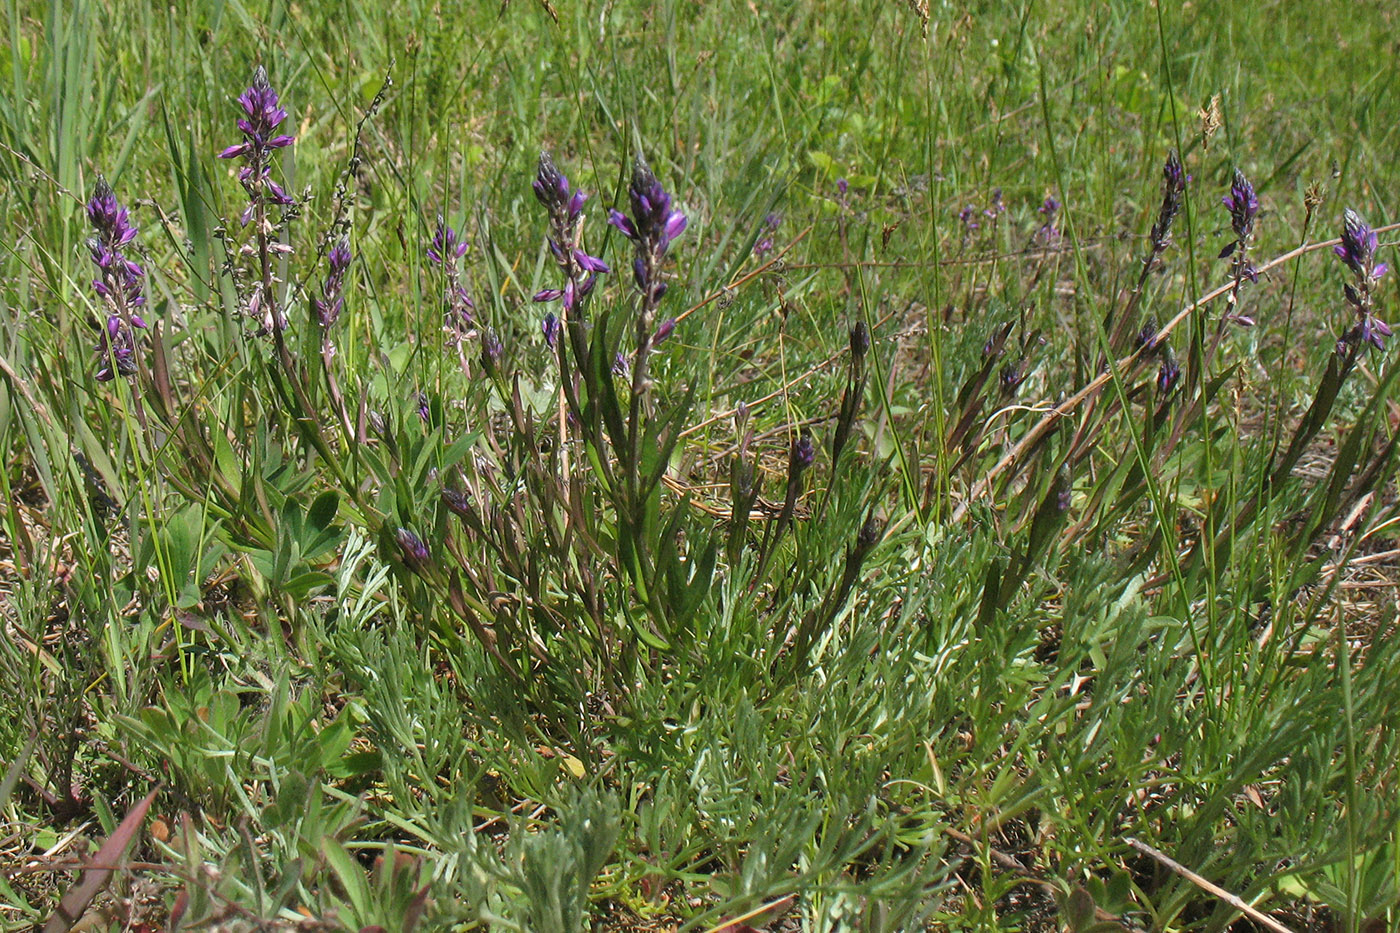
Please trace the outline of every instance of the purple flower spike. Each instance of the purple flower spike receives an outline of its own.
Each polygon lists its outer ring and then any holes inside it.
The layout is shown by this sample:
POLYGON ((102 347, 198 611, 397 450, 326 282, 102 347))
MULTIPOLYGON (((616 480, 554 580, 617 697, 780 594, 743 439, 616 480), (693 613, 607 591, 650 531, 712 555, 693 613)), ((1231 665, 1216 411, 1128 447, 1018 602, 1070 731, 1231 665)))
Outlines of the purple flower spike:
POLYGON ((143 287, 144 271, 140 264, 127 258, 122 250, 136 237, 137 230, 130 222, 128 212, 105 180, 100 177, 86 206, 86 212, 95 234, 86 244, 98 273, 93 282, 94 290, 109 308, 99 344, 95 348, 98 355, 97 380, 106 382, 118 375, 133 375, 137 372, 134 329, 144 329, 147 323, 135 312, 146 303, 143 287))
POLYGON ((1345 352, 1347 348, 1367 344, 1379 350, 1384 348, 1384 339, 1392 335, 1390 326, 1375 316, 1373 293, 1376 282, 1387 272, 1387 264, 1376 262, 1375 255, 1378 245, 1378 235, 1355 210, 1348 208, 1345 212, 1340 244, 1334 248, 1335 253, 1353 273, 1353 282, 1344 284, 1344 294, 1359 320, 1338 342, 1338 352, 1345 352))
POLYGON ((1148 260, 1149 267, 1154 266, 1161 255, 1172 242, 1171 227, 1183 204, 1186 187, 1189 178, 1186 174, 1177 152, 1173 149, 1169 154, 1163 170, 1163 200, 1151 232, 1151 254, 1148 260))
POLYGON ((789 475, 799 474, 811 467, 815 459, 815 448, 810 434, 804 432, 793 443, 790 449, 789 460, 789 475))
POLYGON ((328 271, 322 287, 322 295, 312 300, 318 321, 323 328, 329 328, 338 320, 344 304, 343 291, 344 277, 352 258, 347 239, 341 238, 327 255, 328 271))
POLYGON ((1255 220, 1259 206, 1259 202, 1252 184, 1240 170, 1235 169, 1230 192, 1221 199, 1231 216, 1232 227, 1239 241, 1246 241, 1252 233, 1255 220))
POLYGON ((651 312, 664 293, 666 284, 659 280, 659 268, 671 242, 686 229, 688 221, 682 212, 673 208, 671 198, 644 160, 639 157, 635 163, 628 193, 632 214, 630 221, 614 210, 609 221, 635 243, 635 254, 633 268, 635 281, 644 298, 643 315, 648 318, 643 334, 649 329, 651 312))
POLYGON ((257 215, 256 205, 265 200, 279 206, 290 206, 296 202, 271 176, 271 154, 276 150, 292 145, 295 139, 293 135, 276 133, 276 128, 287 118, 287 111, 280 106, 278 94, 271 86, 265 69, 260 65, 254 71, 251 84, 237 100, 245 115, 236 122, 245 139, 240 143, 226 148, 217 154, 220 159, 242 159, 245 163, 238 176, 250 198, 250 208, 241 216, 244 224, 257 215))
POLYGON ((1375 279, 1384 274, 1384 266, 1382 263, 1380 274, 1375 273, 1374 255, 1378 245, 1378 237, 1374 231, 1355 210, 1348 208, 1345 212, 1341 243, 1335 247, 1334 251, 1353 272, 1375 279))
POLYGON ((537 198, 545 208, 549 217, 549 234, 547 241, 551 252, 565 279, 562 287, 545 288, 535 294, 535 301, 552 301, 562 299, 565 316, 572 316, 592 291, 597 275, 612 272, 610 267, 602 258, 589 254, 580 246, 582 210, 588 196, 583 191, 571 189, 568 179, 556 166, 549 152, 541 153, 532 186, 537 198))
POLYGON ((447 346, 459 349, 459 357, 463 370, 467 368, 466 357, 460 348, 472 334, 474 304, 463 282, 460 260, 467 251, 467 241, 439 215, 432 240, 426 252, 429 262, 441 271, 443 286, 443 323, 447 346))
POLYGON ((1036 239, 1048 246, 1054 246, 1059 244, 1061 237, 1061 232, 1055 222, 1058 213, 1063 206, 1061 202, 1052 195, 1047 195, 1042 204, 1037 210, 1044 217, 1044 221, 1036 233, 1036 239))

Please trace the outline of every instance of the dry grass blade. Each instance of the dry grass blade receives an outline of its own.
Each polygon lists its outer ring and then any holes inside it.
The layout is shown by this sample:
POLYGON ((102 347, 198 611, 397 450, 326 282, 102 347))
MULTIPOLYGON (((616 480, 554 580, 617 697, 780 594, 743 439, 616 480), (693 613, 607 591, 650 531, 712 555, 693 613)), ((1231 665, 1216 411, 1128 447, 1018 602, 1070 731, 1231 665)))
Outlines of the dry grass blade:
POLYGON ((1130 837, 1123 840, 1135 849, 1153 858, 1169 869, 1185 878, 1204 890, 1227 903, 1258 923, 1277 933, 1293 933, 1290 929, 1250 905, 1237 896, 1223 889, 1183 866, 1153 847, 1136 839, 1130 837))
POLYGON ((66 933, 71 930, 91 902, 106 885, 143 823, 147 813, 160 788, 156 787, 132 809, 103 844, 90 866, 83 871, 78 880, 65 894, 55 912, 43 927, 43 933, 66 933))

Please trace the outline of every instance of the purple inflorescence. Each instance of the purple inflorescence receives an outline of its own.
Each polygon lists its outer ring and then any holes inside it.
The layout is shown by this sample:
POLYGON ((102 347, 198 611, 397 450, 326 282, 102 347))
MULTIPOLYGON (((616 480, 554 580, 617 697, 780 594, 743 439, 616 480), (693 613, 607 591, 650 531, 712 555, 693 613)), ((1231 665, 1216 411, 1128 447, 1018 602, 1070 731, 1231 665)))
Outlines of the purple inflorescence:
POLYGON ((1233 228, 1238 241, 1243 242, 1248 240, 1252 233, 1259 206, 1259 202, 1252 184, 1240 170, 1235 169, 1230 192, 1221 199, 1230 214, 1233 228))
POLYGON ((237 124, 244 137, 242 142, 226 148, 217 155, 222 159, 241 159, 245 163, 238 176, 249 196, 249 205, 240 218, 245 225, 255 216, 256 206, 265 199, 279 206, 291 206, 295 200, 271 176, 271 155, 274 151, 291 145, 295 139, 292 135, 276 133, 277 128, 287 117, 287 111, 280 107, 278 93, 271 87, 265 69, 260 65, 255 69, 251 85, 237 98, 244 114, 237 124))
POLYGON ((1391 327, 1375 315, 1373 292, 1376 284, 1388 270, 1388 264, 1375 262, 1378 239, 1377 234, 1355 210, 1348 208, 1345 212, 1340 244, 1333 249, 1336 254, 1353 273, 1353 281, 1344 285, 1344 295, 1357 317, 1357 321, 1338 341, 1338 353, 1345 353, 1350 347, 1368 344, 1378 349, 1384 349, 1384 339, 1392 335, 1391 327))
POLYGON ((1047 195, 1041 206, 1037 210, 1044 218, 1042 224, 1036 232, 1036 239, 1047 246, 1057 246, 1063 236, 1056 222, 1058 214, 1062 207, 1062 203, 1052 195, 1047 195))
POLYGON ((659 277, 659 267, 668 250, 670 243, 686 229, 688 221, 686 215, 672 206, 672 199, 644 161, 638 157, 629 187, 629 198, 632 215, 631 219, 615 209, 609 212, 609 222, 634 243, 636 254, 633 265, 634 279, 644 298, 644 307, 651 310, 665 293, 667 286, 659 277))
POLYGON ((430 263, 440 269, 443 277, 443 317, 448 346, 459 348, 472 334, 475 306, 463 282, 460 260, 467 252, 467 243, 453 227, 449 225, 439 215, 434 234, 426 253, 430 263))
POLYGON ((95 234, 86 243, 98 273, 93 283, 94 290, 107 304, 108 313, 96 351, 99 359, 96 377, 99 381, 109 381, 117 375, 133 375, 136 371, 134 328, 146 328, 145 321, 134 311, 147 303, 143 289, 144 271, 143 267, 126 256, 125 247, 136 237, 137 229, 130 223, 128 211, 117 199, 109 184, 100 177, 86 206, 86 212, 95 234))
MULTIPOLYGON (((549 152, 541 152, 532 186, 538 200, 545 208, 549 218, 548 247, 564 277, 562 286, 542 289, 533 296, 535 302, 562 301, 563 319, 572 319, 579 312, 597 284, 597 276, 611 271, 609 265, 599 257, 588 254, 581 248, 580 239, 584 205, 588 197, 582 190, 572 188, 567 177, 557 168, 549 152)), ((555 347, 561 321, 551 313, 545 318, 542 327, 548 346, 555 347)))
POLYGON ((337 320, 343 309, 344 301, 343 292, 344 278, 352 258, 347 239, 342 238, 331 250, 327 257, 328 272, 322 286, 322 296, 313 299, 313 305, 318 321, 323 328, 330 328, 337 320))

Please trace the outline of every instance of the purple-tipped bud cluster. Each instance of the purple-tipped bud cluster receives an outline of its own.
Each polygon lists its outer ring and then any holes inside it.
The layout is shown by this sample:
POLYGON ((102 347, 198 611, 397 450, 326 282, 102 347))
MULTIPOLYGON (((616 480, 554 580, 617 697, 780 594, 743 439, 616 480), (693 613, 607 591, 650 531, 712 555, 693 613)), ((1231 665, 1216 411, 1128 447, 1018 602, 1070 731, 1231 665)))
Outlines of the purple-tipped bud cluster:
POLYGON ((1163 198, 1158 215, 1151 232, 1151 264, 1171 243, 1171 227, 1183 204, 1184 196, 1189 178, 1176 151, 1172 150, 1169 154, 1163 170, 1163 198))
POLYGON ((634 277, 638 288, 644 296, 644 305, 648 310, 654 307, 666 291, 666 283, 660 280, 659 269, 671 242, 685 230, 688 222, 686 215, 673 207, 671 198, 644 160, 639 157, 635 164, 628 193, 632 215, 630 219, 617 210, 610 210, 608 222, 634 242, 636 254, 633 265, 634 277))
MULTIPOLYGON (((573 316, 592 293, 597 283, 597 276, 612 271, 603 259, 586 253, 580 246, 581 223, 587 196, 581 189, 573 189, 567 177, 558 168, 548 151, 541 153, 532 187, 538 200, 545 207, 550 224, 547 246, 564 276, 563 286, 542 289, 533 296, 535 302, 562 301, 565 319, 573 316)), ((551 313, 542 327, 549 347, 555 346, 560 323, 551 313)))
POLYGON ((559 319, 552 313, 547 313, 541 323, 541 329, 546 343, 550 348, 554 348, 557 344, 558 339, 561 327, 559 319))
POLYGON ((1168 353, 1163 359, 1159 366, 1156 382, 1159 393, 1163 396, 1167 396, 1174 390, 1178 383, 1181 375, 1181 369, 1173 356, 1168 353))
POLYGON ((753 251, 755 257, 761 259, 773 251, 775 244, 774 237, 782 222, 782 215, 776 212, 770 212, 765 216, 760 238, 755 244, 753 251))
POLYGON ((443 218, 439 216, 433 239, 426 253, 429 260, 434 264, 440 267, 455 265, 457 260, 464 256, 467 250, 467 243, 460 238, 456 230, 444 222, 443 218))
POLYGON ((1229 212, 1231 217, 1232 227, 1240 244, 1247 241, 1252 234, 1255 220, 1260 205, 1253 186, 1246 176, 1237 168, 1234 172, 1232 183, 1229 193, 1222 198, 1222 202, 1229 212))
POLYGON ((117 375, 131 375, 136 373, 134 328, 146 328, 146 323, 135 311, 146 303, 143 287, 144 273, 142 266, 126 256, 125 247, 137 236, 137 229, 130 223, 128 211, 117 199, 114 192, 104 179, 99 178, 92 196, 86 205, 86 212, 95 234, 86 243, 98 273, 93 283, 94 291, 107 303, 108 311, 100 340, 95 349, 99 359, 96 377, 99 381, 109 381, 117 375))
POLYGON ((248 193, 250 202, 241 219, 245 225, 254 217, 256 205, 266 199, 279 206, 288 206, 296 202, 271 176, 271 152, 292 145, 294 136, 275 132, 288 115, 280 106, 278 94, 270 85, 265 69, 260 65, 255 69, 251 85, 237 99, 244 113, 237 124, 244 136, 243 142, 226 148, 217 155, 222 159, 243 159, 244 165, 239 172, 239 179, 248 193))
POLYGON ((815 458, 815 447, 810 434, 803 432, 793 443, 789 452, 789 478, 798 476, 813 465, 815 458))
POLYGON ((1154 318, 1148 318, 1144 323, 1138 335, 1136 343, 1139 348, 1148 351, 1153 351, 1157 348, 1158 324, 1154 318))
POLYGON ((439 215, 432 240, 426 252, 429 262, 440 270, 443 280, 443 306, 444 328, 447 335, 447 346, 460 348, 464 340, 471 336, 474 319, 474 304, 463 282, 460 260, 467 252, 467 243, 453 227, 449 225, 439 215))
POLYGON ((400 555, 405 564, 415 571, 422 572, 431 562, 431 555, 429 549, 422 539, 409 529, 400 527, 395 532, 395 539, 400 551, 400 555))
POLYGON ((957 215, 960 222, 963 224, 965 235, 969 236, 981 226, 977 219, 978 213, 975 207, 969 204, 964 206, 957 215))
POLYGON ((1257 284, 1258 272, 1248 258, 1250 243, 1259 206, 1259 202, 1251 183, 1240 170, 1236 168, 1229 193, 1222 198, 1222 202, 1229 212, 1235 238, 1220 251, 1219 258, 1231 258, 1234 277, 1234 287, 1229 298, 1229 309, 1225 316, 1225 321, 1247 327, 1254 327, 1255 319, 1240 312, 1238 301, 1240 284, 1245 279, 1257 284))
POLYGON ((494 330, 487 328, 481 333, 481 358, 488 371, 494 370, 504 355, 504 344, 494 330))
POLYGON ((1052 195, 1047 195, 1041 206, 1037 210, 1043 217, 1042 225, 1038 229, 1036 233, 1036 240, 1048 246, 1058 245, 1062 237, 1061 232, 1056 222, 1058 214, 1062 207, 1062 203, 1052 195))
POLYGON ((1378 280, 1387 272, 1388 266, 1384 263, 1376 264, 1374 260, 1378 242, 1377 234, 1355 210, 1348 208, 1344 214, 1344 221, 1340 244, 1334 247, 1334 252, 1356 275, 1373 281, 1378 280))
POLYGON ((335 324, 343 309, 344 301, 343 292, 344 278, 352 258, 347 239, 342 238, 330 251, 327 257, 328 272, 322 286, 322 293, 320 297, 313 299, 313 306, 318 321, 323 328, 329 328, 335 324))
POLYGON ((1349 346, 1368 344, 1378 349, 1384 349, 1384 340, 1393 334, 1390 326, 1375 316, 1373 296, 1374 286, 1388 270, 1388 264, 1375 262, 1378 239, 1377 234, 1355 210, 1348 208, 1344 214, 1341 242, 1333 250, 1353 273, 1353 282, 1344 284, 1344 296, 1359 320, 1338 341, 1338 353, 1344 353, 1349 346))

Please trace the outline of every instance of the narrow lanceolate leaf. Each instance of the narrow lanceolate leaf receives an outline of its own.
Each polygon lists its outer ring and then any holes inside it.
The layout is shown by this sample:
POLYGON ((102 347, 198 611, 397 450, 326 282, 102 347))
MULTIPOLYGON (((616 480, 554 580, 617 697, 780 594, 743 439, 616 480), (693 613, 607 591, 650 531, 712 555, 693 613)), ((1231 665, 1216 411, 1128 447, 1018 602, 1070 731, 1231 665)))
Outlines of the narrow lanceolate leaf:
POLYGON ((149 809, 160 789, 156 787, 131 810, 103 844, 89 867, 84 870, 77 881, 62 898, 58 907, 43 928, 43 933, 65 933, 72 929, 94 898, 109 882, 120 861, 141 827, 149 809))

